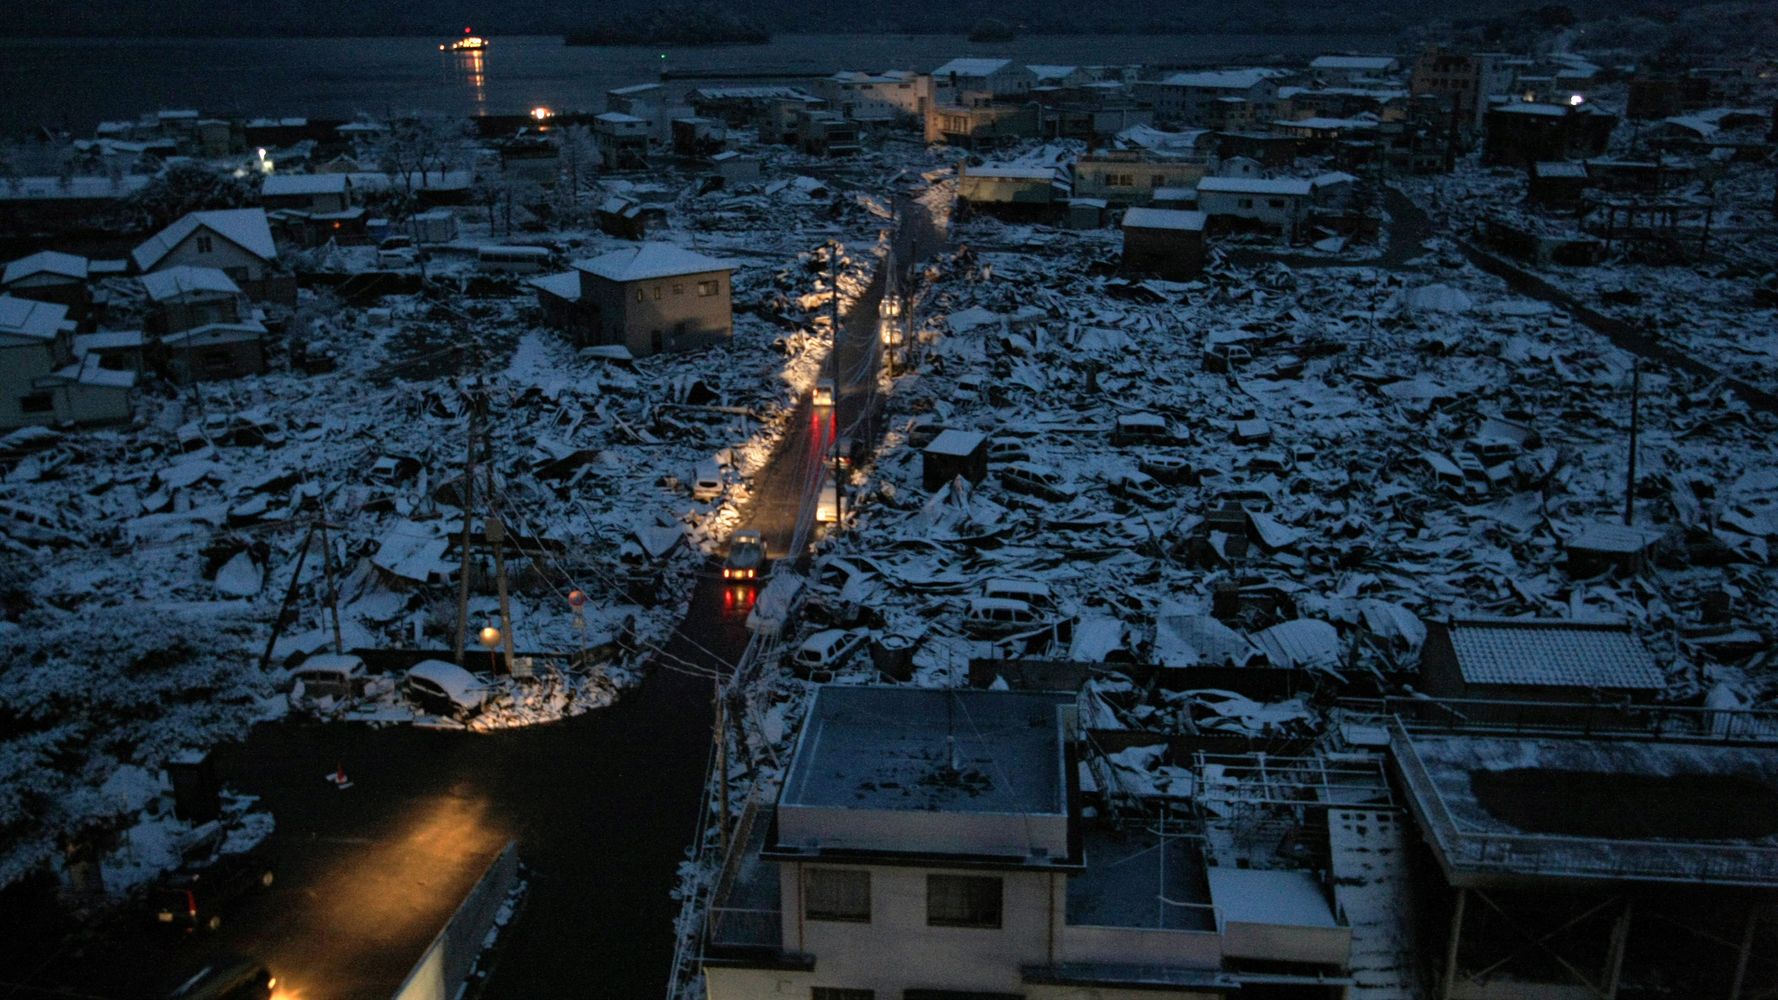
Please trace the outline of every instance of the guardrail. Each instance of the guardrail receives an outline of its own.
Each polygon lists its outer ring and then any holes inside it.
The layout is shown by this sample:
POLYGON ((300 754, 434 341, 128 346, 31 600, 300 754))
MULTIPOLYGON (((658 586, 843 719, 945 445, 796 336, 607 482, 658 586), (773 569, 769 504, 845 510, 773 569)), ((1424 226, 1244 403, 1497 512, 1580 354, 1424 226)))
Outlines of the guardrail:
POLYGON ((469 892, 452 916, 423 953, 393 996, 393 1000, 452 1000, 459 995, 462 986, 480 954, 483 941, 518 877, 517 841, 509 841, 469 892))
POLYGON ((1391 696, 1380 699, 1340 699, 1338 706, 1385 725, 1394 719, 1411 731, 1502 733, 1566 737, 1615 736, 1727 743, 1778 743, 1778 711, 1642 704, 1627 702, 1552 702, 1391 696))

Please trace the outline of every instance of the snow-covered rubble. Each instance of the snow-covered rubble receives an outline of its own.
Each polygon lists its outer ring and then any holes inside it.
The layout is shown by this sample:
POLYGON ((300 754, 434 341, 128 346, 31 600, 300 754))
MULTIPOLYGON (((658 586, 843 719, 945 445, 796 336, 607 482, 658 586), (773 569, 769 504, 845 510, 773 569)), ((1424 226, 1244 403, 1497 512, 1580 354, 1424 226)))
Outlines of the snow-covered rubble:
MULTIPOLYGON (((471 534, 484 535, 490 502, 506 526, 513 645, 538 654, 531 680, 483 675, 494 696, 469 729, 488 731, 558 719, 610 703, 680 620, 696 569, 727 537, 797 398, 810 387, 830 346, 828 241, 843 245, 837 276, 844 305, 862 293, 879 252, 884 213, 851 189, 875 188, 888 164, 873 155, 817 180, 707 192, 665 170, 664 204, 674 228, 657 236, 736 260, 733 340, 711 351, 632 360, 573 345, 541 324, 532 290, 521 283, 452 295, 478 245, 501 242, 493 223, 465 220, 461 246, 437 254, 431 290, 355 307, 305 290, 295 313, 280 317, 287 340, 340 359, 335 370, 308 376, 275 361, 267 376, 177 388, 145 383, 133 426, 72 432, 18 431, 0 447, 0 592, 8 606, 0 628, 15 652, 0 678, 6 736, 0 744, 0 885, 48 858, 55 833, 112 809, 90 795, 121 767, 154 767, 177 751, 227 741, 288 710, 289 668, 336 645, 328 594, 336 594, 341 648, 451 648, 470 412, 483 399, 471 534), (722 491, 703 501, 689 495, 694 469, 718 465, 722 491), (578 614, 567 598, 576 589, 588 597, 578 614)), ((344 721, 439 724, 404 701, 395 674, 382 674, 356 703, 324 706, 324 715, 344 721)), ((486 548, 477 544, 471 570, 470 666, 480 666, 475 630, 500 620, 486 548)), ((567 260, 596 254, 622 241, 584 228, 551 234, 567 260)), ((352 247, 295 263, 350 271, 376 265, 352 247)), ((142 322, 140 296, 120 288, 107 323, 142 322)))

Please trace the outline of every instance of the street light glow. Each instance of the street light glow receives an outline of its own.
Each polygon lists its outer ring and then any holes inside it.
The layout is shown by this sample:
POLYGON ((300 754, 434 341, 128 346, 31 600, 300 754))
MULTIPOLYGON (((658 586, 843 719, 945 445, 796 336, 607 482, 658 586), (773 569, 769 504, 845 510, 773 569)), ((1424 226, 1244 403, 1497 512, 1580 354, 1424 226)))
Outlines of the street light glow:
POLYGON ((540 122, 545 121, 554 116, 554 112, 549 108, 545 106, 537 106, 532 109, 530 114, 533 119, 540 122))
POLYGON ((497 627, 491 626, 486 626, 479 631, 479 642, 490 649, 491 649, 500 642, 501 632, 497 627))

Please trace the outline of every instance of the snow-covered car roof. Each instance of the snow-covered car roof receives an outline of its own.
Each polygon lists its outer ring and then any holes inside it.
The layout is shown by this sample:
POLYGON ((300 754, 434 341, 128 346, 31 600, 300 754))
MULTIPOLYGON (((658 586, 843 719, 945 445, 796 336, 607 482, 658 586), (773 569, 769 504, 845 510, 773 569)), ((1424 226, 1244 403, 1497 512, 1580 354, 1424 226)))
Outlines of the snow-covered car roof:
POLYGON ((406 676, 410 678, 419 678, 429 681, 440 688, 456 703, 465 707, 473 707, 485 700, 487 693, 481 682, 471 673, 463 668, 445 661, 433 659, 422 661, 409 669, 406 676))

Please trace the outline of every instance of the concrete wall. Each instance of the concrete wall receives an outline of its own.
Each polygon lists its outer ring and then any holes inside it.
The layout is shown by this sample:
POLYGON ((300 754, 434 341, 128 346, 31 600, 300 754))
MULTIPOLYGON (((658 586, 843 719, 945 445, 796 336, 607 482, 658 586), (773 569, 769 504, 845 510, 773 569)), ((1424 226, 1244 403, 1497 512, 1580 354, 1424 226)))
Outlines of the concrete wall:
POLYGON ((1224 926, 1222 936, 1222 950, 1228 957, 1278 962, 1293 962, 1344 968, 1349 964, 1351 951, 1351 929, 1344 927, 1323 928, 1267 925, 1229 921, 1224 926))
MULTIPOLYGON (((1007 871, 963 871, 916 867, 875 867, 871 870, 871 923, 805 920, 802 915, 801 881, 804 867, 820 867, 793 863, 780 865, 781 897, 784 901, 783 950, 815 956, 819 978, 815 984, 876 989, 879 996, 893 997, 910 988, 1016 993, 1021 991, 1020 966, 1056 962, 1066 895, 1066 876, 1058 873, 1007 871), (933 873, 994 875, 1002 879, 1002 925, 999 929, 932 927, 926 925, 926 876, 933 873)), ((713 989, 710 1000, 721 1000, 713 989)))
POLYGON ((517 842, 508 842, 417 962, 402 985, 393 995, 393 1000, 455 1000, 462 984, 480 953, 483 940, 493 925, 495 915, 518 879, 517 842))
POLYGON ((1214 932, 1065 925, 1061 939, 1061 962, 1156 965, 1180 968, 1220 969, 1222 960, 1222 937, 1214 932))

